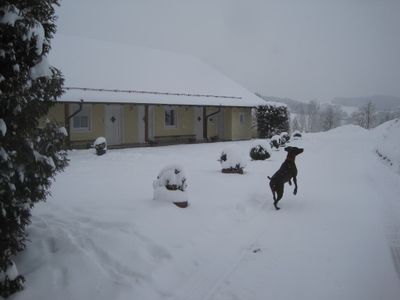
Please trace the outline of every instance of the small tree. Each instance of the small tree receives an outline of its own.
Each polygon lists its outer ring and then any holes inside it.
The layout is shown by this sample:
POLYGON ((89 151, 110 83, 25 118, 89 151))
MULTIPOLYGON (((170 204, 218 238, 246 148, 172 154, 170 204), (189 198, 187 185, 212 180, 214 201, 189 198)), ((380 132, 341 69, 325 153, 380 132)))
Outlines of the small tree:
POLYGON ((322 130, 326 131, 337 127, 341 125, 341 123, 344 113, 342 109, 340 107, 336 106, 328 105, 327 107, 321 110, 320 115, 321 124, 322 130))
POLYGON ((307 131, 310 132, 316 132, 320 131, 321 128, 320 123, 320 106, 318 102, 314 100, 308 102, 307 107, 307 112, 308 120, 307 124, 308 126, 307 131))
POLYGON ((257 108, 257 124, 259 136, 261 138, 270 138, 275 135, 280 133, 289 131, 289 114, 288 110, 286 106, 263 105, 257 108))
POLYGON ((364 106, 358 109, 358 111, 353 113, 351 117, 353 122, 354 123, 358 125, 367 129, 374 127, 376 115, 376 111, 375 107, 372 103, 371 101, 364 106))
POLYGON ((55 26, 54 5, 58 4, 57 0, 34 0, 26 1, 11 0, 0 2, 0 121, 1 126, 0 135, 0 228, 1 232, 0 249, 0 296, 6 297, 15 292, 22 289, 23 277, 15 272, 16 268, 11 259, 14 255, 25 248, 26 235, 25 228, 30 222, 31 210, 35 202, 45 200, 52 180, 57 172, 63 170, 67 163, 66 153, 62 150, 65 131, 54 124, 46 123, 39 128, 39 120, 43 118, 55 101, 62 93, 62 86, 63 80, 59 71, 48 64, 47 55, 50 49, 50 41, 55 32, 55 26))

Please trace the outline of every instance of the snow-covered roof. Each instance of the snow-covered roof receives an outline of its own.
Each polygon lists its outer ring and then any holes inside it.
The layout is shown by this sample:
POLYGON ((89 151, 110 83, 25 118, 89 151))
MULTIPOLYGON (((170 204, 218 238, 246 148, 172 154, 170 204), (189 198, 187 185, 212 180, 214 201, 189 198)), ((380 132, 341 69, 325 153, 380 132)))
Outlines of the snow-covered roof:
POLYGON ((249 107, 266 104, 265 101, 214 69, 192 56, 128 45, 70 36, 57 35, 52 41, 52 49, 49 55, 50 63, 61 70, 65 78, 64 87, 70 87, 60 99, 60 101, 74 102, 82 99, 86 102, 107 103, 138 103, 161 104, 190 105, 229 106, 249 107))

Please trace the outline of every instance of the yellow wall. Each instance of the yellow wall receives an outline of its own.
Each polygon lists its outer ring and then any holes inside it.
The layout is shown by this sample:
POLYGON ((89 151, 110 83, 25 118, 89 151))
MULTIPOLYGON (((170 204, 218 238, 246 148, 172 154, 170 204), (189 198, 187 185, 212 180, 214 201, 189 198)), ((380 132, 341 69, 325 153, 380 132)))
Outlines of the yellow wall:
POLYGON ((154 132, 154 136, 158 137, 163 136, 189 135, 195 135, 195 111, 194 107, 182 106, 175 106, 176 110, 176 116, 177 126, 173 128, 166 128, 164 122, 164 106, 155 106, 154 111, 155 125, 154 132))
MULTIPOLYGON (((207 121, 207 139, 218 136, 218 118, 221 113, 224 115, 224 136, 219 138, 223 140, 231 140, 250 139, 255 131, 251 129, 251 108, 238 108, 226 107, 221 109, 220 113, 211 117, 212 121, 207 121), (245 116, 245 123, 241 125, 239 116, 242 111, 245 116)), ((154 136, 161 136, 195 135, 195 108, 187 106, 175 106, 177 110, 177 128, 166 128, 164 125, 164 106, 160 105, 154 107, 154 136)), ((71 130, 70 138, 71 142, 91 142, 99 136, 105 136, 105 127, 104 123, 105 109, 105 105, 101 104, 91 104, 91 130, 88 132, 80 132, 71 130)), ((139 138, 138 117, 138 105, 123 105, 123 144, 130 144, 137 143, 139 138)), ((50 121, 55 121, 62 125, 64 124, 65 114, 65 103, 58 103, 51 108, 47 117, 50 121)), ((206 107, 206 114, 208 115, 217 111, 219 107, 206 107)))
POLYGON ((123 105, 123 143, 129 144, 132 143, 137 143, 138 141, 138 106, 136 105, 132 105, 128 104, 130 105, 123 105))
POLYGON ((71 125, 70 134, 70 138, 71 142, 76 141, 94 141, 97 137, 106 135, 105 134, 104 117, 105 109, 103 104, 87 104, 91 106, 91 127, 90 131, 81 132, 73 130, 71 125))
POLYGON ((55 122, 63 126, 64 126, 65 114, 65 104, 63 103, 58 103, 51 107, 47 116, 47 119, 51 122, 55 122))
POLYGON ((251 138, 252 131, 251 128, 251 109, 249 108, 232 108, 232 123, 231 121, 232 127, 232 140, 249 139, 251 138), (244 124, 240 124, 240 113, 244 113, 244 124))

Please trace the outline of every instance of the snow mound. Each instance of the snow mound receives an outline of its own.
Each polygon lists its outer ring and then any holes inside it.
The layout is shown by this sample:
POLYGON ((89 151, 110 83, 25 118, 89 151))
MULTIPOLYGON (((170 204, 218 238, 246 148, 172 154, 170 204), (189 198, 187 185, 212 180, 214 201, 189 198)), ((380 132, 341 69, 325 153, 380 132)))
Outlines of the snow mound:
POLYGON ((369 131, 368 130, 357 125, 349 124, 350 125, 346 125, 335 128, 325 132, 325 134, 329 135, 333 135, 340 134, 338 135, 355 134, 365 134, 369 131))
POLYGON ((186 190, 187 189, 186 176, 184 172, 182 167, 178 165, 170 165, 163 168, 160 172, 156 179, 153 183, 154 192, 153 199, 171 203, 182 202, 188 202, 188 194, 186 190))
POLYGON ((228 169, 233 168, 233 169, 237 168, 241 168, 242 169, 246 167, 247 163, 245 159, 243 154, 239 151, 233 148, 226 148, 222 151, 221 156, 219 161, 220 161, 222 169, 228 169))
POLYGON ((103 144, 107 144, 105 137, 99 137, 94 141, 93 145, 96 146, 103 144))
POLYGON ((379 126, 373 130, 373 135, 376 140, 376 151, 379 156, 386 161, 393 167, 395 168, 396 172, 400 172, 400 118, 394 120, 386 122, 379 126))

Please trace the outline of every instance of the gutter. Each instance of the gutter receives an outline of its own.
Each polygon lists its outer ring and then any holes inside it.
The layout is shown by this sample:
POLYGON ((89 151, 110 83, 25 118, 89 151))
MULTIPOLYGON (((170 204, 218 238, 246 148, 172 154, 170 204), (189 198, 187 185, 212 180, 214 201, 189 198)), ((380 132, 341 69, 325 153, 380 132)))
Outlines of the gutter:
POLYGON ((67 139, 67 147, 70 148, 70 142, 71 144, 70 135, 70 120, 76 115, 83 110, 83 99, 81 99, 79 103, 79 106, 77 110, 70 115, 67 114, 68 110, 67 108, 70 106, 66 105, 65 108, 65 126, 68 134, 67 139))

